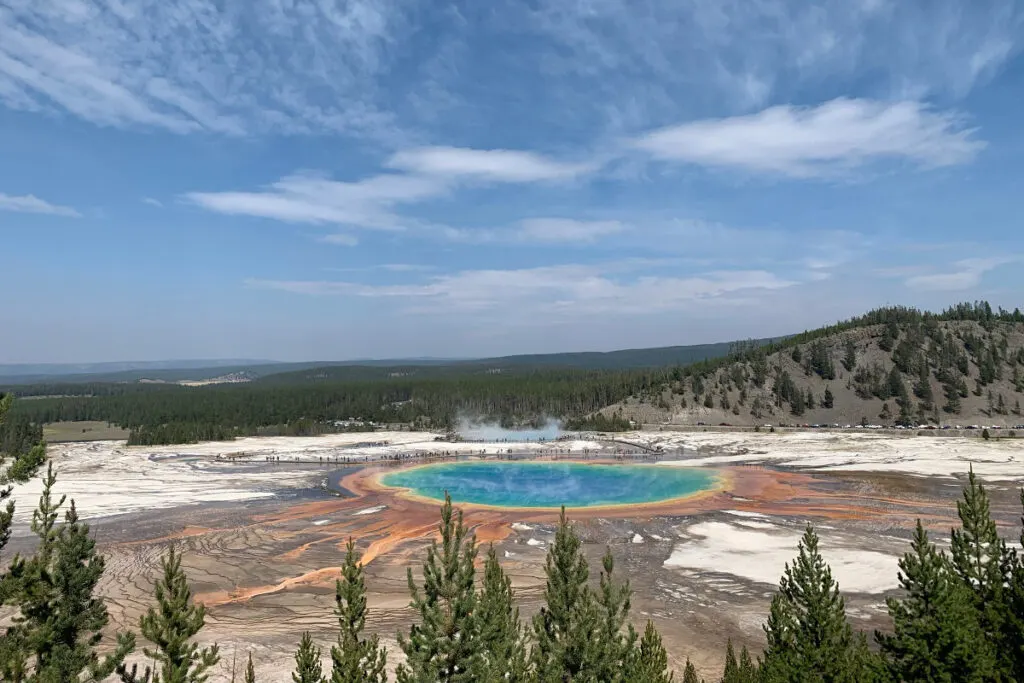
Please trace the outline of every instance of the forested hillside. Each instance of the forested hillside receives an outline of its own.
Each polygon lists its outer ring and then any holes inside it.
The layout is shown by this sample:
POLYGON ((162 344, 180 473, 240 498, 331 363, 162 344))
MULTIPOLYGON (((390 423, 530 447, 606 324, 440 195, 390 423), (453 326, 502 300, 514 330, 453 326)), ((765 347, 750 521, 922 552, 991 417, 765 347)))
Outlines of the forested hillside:
MULTIPOLYGON (((658 368, 592 369, 541 366, 524 360, 498 359, 488 362, 390 366, 329 366, 269 375, 248 383, 193 387, 175 385, 96 382, 53 383, 11 387, 16 394, 34 399, 20 402, 12 416, 12 425, 85 420, 106 421, 132 430, 131 443, 178 443, 256 434, 315 434, 345 428, 334 423, 351 419, 436 429, 450 428, 462 416, 495 420, 507 426, 539 423, 552 417, 563 419, 570 428, 607 430, 628 428, 631 420, 648 423, 717 424, 1013 425, 1024 422, 1024 314, 993 309, 985 302, 958 305, 937 315, 902 307, 881 308, 858 318, 772 342, 761 340, 731 344, 728 356, 658 368)), ((719 347, 676 347, 723 352, 719 347)), ((638 360, 642 352, 623 352, 638 360)))
POLYGON ((36 395, 33 399, 18 402, 14 417, 38 423, 87 420, 110 422, 132 430, 131 444, 170 443, 223 439, 252 434, 314 434, 339 429, 332 422, 353 418, 381 423, 403 423, 425 428, 443 429, 452 426, 461 415, 494 419, 508 426, 538 423, 551 417, 581 416, 666 382, 669 370, 603 371, 557 370, 424 376, 396 372, 376 379, 336 380, 332 368, 316 373, 245 384, 190 387, 171 385, 97 384, 52 385, 16 388, 20 395, 36 395))
POLYGON ((745 348, 725 359, 672 370, 672 377, 661 386, 603 410, 602 415, 646 422, 755 424, 928 425, 1012 425, 1024 422, 1021 403, 1024 399, 1024 315, 1019 311, 993 310, 988 303, 961 304, 936 315, 902 307, 883 308, 845 322, 790 337, 778 343, 745 348))

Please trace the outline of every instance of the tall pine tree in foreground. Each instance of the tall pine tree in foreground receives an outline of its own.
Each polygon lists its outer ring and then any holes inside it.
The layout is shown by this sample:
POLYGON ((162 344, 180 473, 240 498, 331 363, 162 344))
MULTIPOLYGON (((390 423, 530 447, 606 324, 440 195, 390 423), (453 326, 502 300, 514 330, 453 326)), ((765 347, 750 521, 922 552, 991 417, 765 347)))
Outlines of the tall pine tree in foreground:
MULTIPOLYGON (((25 452, 5 453, 0 446, 0 553, 9 542, 15 509, 15 503, 12 497, 14 483, 24 483, 34 476, 46 459, 46 444, 40 443, 31 447, 25 452)), ((17 591, 17 583, 10 575, 9 570, 0 569, 0 607, 10 603, 17 591)), ((0 395, 0 426, 2 426, 13 403, 13 394, 0 395)), ((4 657, 3 652, 13 645, 5 636, 0 635, 0 672, 2 672, 4 657)))
POLYGON ((510 580, 504 572, 499 562, 493 543, 489 548, 484 567, 484 577, 477 604, 477 620, 479 629, 482 670, 478 679, 483 683, 498 682, 519 683, 529 680, 524 634, 519 619, 519 610, 514 604, 514 596, 510 580))
POLYGON ((304 632, 301 638, 298 649, 295 655, 295 669, 292 675, 292 683, 325 683, 322 673, 321 650, 314 645, 310 632, 304 632))
POLYGON ((0 652, 0 670, 3 680, 53 681, 100 680, 111 675, 134 648, 134 637, 128 633, 119 634, 114 651, 102 658, 95 652, 102 642, 102 631, 110 621, 105 605, 94 593, 105 568, 104 558, 98 554, 88 526, 80 521, 73 501, 65 513, 63 524, 55 524, 65 498, 54 501, 52 491, 56 478, 51 464, 43 482, 43 492, 33 518, 32 529, 40 538, 35 555, 28 559, 15 558, 10 575, 14 593, 10 601, 20 609, 13 626, 5 634, 0 652))
POLYGON ((994 647, 998 657, 997 672, 1006 679, 1014 674, 1013 645, 1007 633, 1013 622, 1009 610, 1010 601, 1006 589, 1012 582, 1009 563, 1012 556, 1005 543, 998 535, 996 525, 991 515, 988 495, 971 468, 962 498, 956 505, 961 526, 951 532, 951 555, 954 571, 971 594, 980 625, 987 639, 994 647))
MULTIPOLYGON (((346 555, 341 578, 336 582, 335 613, 339 623, 338 643, 331 648, 332 666, 331 683, 385 683, 386 650, 380 646, 377 634, 363 639, 367 609, 366 592, 362 566, 357 559, 354 541, 350 538, 347 545, 346 555)), ((319 650, 316 650, 316 658, 319 671, 319 650)), ((302 640, 305 644, 308 637, 307 633, 302 640)), ((313 647, 310 639, 308 647, 313 647)))
POLYGON ((725 663, 721 683, 741 683, 739 676, 739 666, 736 658, 733 644, 730 637, 727 641, 725 663))
POLYGON ((532 652, 532 663, 538 683, 554 683, 564 681, 597 681, 601 653, 595 636, 599 628, 598 617, 592 593, 588 585, 589 570, 580 539, 568 521, 563 506, 554 541, 549 549, 545 569, 547 578, 543 606, 533 620, 534 646, 532 652))
MULTIPOLYGON (((1020 554, 1015 550, 1008 550, 1008 562, 1011 579, 1008 588, 1008 619, 1004 629, 1005 637, 1004 645, 1008 650, 1008 655, 1012 660, 1012 668, 1013 680, 1024 681, 1024 563, 1020 554)), ((1019 540, 1024 548, 1024 515, 1020 519, 1022 531, 1019 540)), ((1024 510, 1024 490, 1020 490, 1020 501, 1024 510)))
POLYGON ((248 654, 248 659, 244 675, 244 683, 256 683, 256 679, 254 667, 252 659, 252 655, 250 651, 248 654))
POLYGON ((756 683, 760 680, 758 670, 752 660, 746 647, 742 648, 739 660, 737 660, 731 638, 727 642, 726 659, 721 683, 756 683))
POLYGON ((473 683, 482 667, 478 628, 476 620, 475 561, 477 550, 474 538, 465 527, 461 510, 456 514, 446 493, 439 526, 441 542, 432 541, 423 568, 423 588, 416 586, 412 570, 407 571, 413 607, 419 615, 419 623, 412 626, 407 637, 399 633, 399 643, 408 660, 396 670, 399 683, 473 683))
POLYGON ((935 549, 918 519, 911 549, 900 561, 899 581, 906 594, 902 599, 888 598, 887 603, 894 627, 894 634, 876 634, 891 675, 896 681, 920 681, 924 683, 962 682, 967 683, 992 680, 995 669, 994 653, 979 624, 978 615, 972 603, 973 596, 953 573, 947 557, 935 549))
POLYGON ((701 679, 700 679, 696 669, 690 660, 687 659, 684 669, 683 677, 682 679, 683 683, 702 683, 701 679))
POLYGON ((205 606, 193 602, 186 575, 181 566, 181 555, 172 545, 169 553, 161 558, 162 576, 153 584, 157 605, 150 608, 140 619, 140 632, 155 647, 143 649, 146 656, 154 661, 155 669, 148 667, 140 677, 135 664, 130 671, 120 666, 119 671, 123 683, 204 683, 209 677, 210 669, 220 661, 217 644, 202 649, 192 640, 203 627, 205 619, 205 606))
POLYGON ((760 680, 759 675, 759 671, 752 659, 746 646, 744 646, 741 651, 737 676, 734 683, 756 683, 760 680))
POLYGON ((633 658, 637 639, 637 635, 632 625, 626 625, 631 605, 631 591, 628 581, 620 583, 614 578, 614 558, 609 547, 602 559, 602 572, 600 578, 599 589, 595 601, 599 626, 596 645, 598 652, 598 679, 608 683, 628 680, 629 666, 633 658))
POLYGON ((792 565, 787 563, 777 593, 772 599, 769 616, 765 629, 767 641, 761 673, 765 683, 857 683, 873 680, 875 676, 869 659, 870 655, 862 638, 855 638, 846 617, 844 601, 828 567, 818 549, 818 537, 809 524, 798 547, 798 555, 792 565))
POLYGON ((648 621, 633 660, 630 665, 630 671, 626 679, 631 683, 671 683, 674 675, 669 671, 667 654, 660 635, 652 622, 648 621))

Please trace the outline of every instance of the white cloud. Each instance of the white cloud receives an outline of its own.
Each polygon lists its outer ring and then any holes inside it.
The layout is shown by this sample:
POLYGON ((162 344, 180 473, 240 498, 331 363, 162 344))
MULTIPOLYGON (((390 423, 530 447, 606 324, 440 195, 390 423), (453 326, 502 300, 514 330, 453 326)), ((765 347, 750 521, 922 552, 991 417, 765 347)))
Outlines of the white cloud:
POLYGON ((585 164, 571 164, 553 161, 535 153, 503 149, 476 149, 436 146, 404 150, 393 155, 387 163, 389 167, 420 174, 503 182, 525 182, 557 180, 571 178, 591 170, 592 166, 585 164))
MULTIPOLYGON (((567 178, 590 168, 551 161, 533 153, 510 150, 482 150, 433 147, 413 149, 397 153, 388 160, 387 166, 407 172, 386 173, 351 182, 335 181, 318 174, 307 172, 287 176, 259 191, 191 192, 183 196, 186 200, 208 210, 231 215, 246 215, 299 223, 330 223, 381 229, 398 229, 410 224, 424 226, 422 221, 400 217, 395 211, 399 205, 416 203, 443 195, 462 183, 474 180, 513 183, 567 178)), ((524 238, 543 240, 545 233, 551 236, 548 241, 565 241, 557 236, 575 230, 578 237, 583 237, 588 225, 571 221, 527 222, 520 229, 524 238)), ((608 234, 613 228, 608 222, 596 222, 589 225, 591 234, 608 234)), ((464 234, 463 241, 491 241, 496 237, 481 231, 474 235, 464 234)), ((452 239, 460 239, 458 230, 442 228, 441 232, 452 239)))
POLYGON ((522 220, 512 226, 497 228, 460 228, 444 225, 425 225, 425 230, 437 235, 446 240, 466 244, 581 244, 592 243, 603 237, 610 236, 624 231, 626 227, 622 222, 615 220, 581 220, 557 217, 536 217, 522 220))
POLYGON ((142 199, 143 203, 156 207, 161 208, 163 207, 163 203, 156 199, 148 197, 142 199))
POLYGON ((359 239, 352 235, 344 233, 335 233, 321 237, 320 241, 324 243, 339 246, 357 246, 359 243, 359 239))
POLYGON ((617 221, 585 221, 563 218, 534 218, 521 221, 517 236, 521 241, 545 243, 574 242, 580 243, 591 242, 599 238, 621 232, 624 228, 623 224, 617 221))
POLYGON ((176 133, 205 132, 235 135, 257 132, 344 131, 390 140, 401 134, 392 116, 382 109, 376 82, 387 66, 384 54, 392 40, 406 29, 404 0, 349 0, 341 4, 316 0, 293 0, 284 5, 276 0, 133 0, 129 3, 103 0, 12 0, 0 8, 0 102, 12 108, 34 111, 66 112, 99 125, 160 128, 176 133))
POLYGON ((0 210, 27 213, 45 214, 69 217, 80 217, 79 212, 72 208, 49 203, 32 195, 14 196, 0 193, 0 210))
POLYGON ((603 0, 586 2, 493 0, 484 12, 461 4, 384 0, 9 0, 0 7, 0 102, 13 109, 69 114, 100 125, 156 128, 182 133, 242 134, 343 132, 384 142, 392 149, 435 135, 421 135, 420 127, 481 131, 488 125, 559 126, 561 130, 627 133, 721 108, 742 110, 826 84, 841 90, 868 87, 881 100, 908 93, 920 98, 959 97, 992 78, 1021 51, 1023 8, 1018 0, 913 0, 708 2, 704 0, 603 0), (501 72, 500 81, 480 75, 501 72))
POLYGON ((353 182, 334 181, 314 174, 299 174, 285 177, 259 192, 196 192, 185 194, 186 199, 206 209, 224 214, 262 217, 297 223, 331 223, 380 229, 402 229, 401 219, 392 211, 397 205, 418 201, 441 194, 446 190, 444 185, 427 178, 393 174, 380 175, 353 182))
POLYGON ((1016 257, 993 257, 991 258, 973 258, 961 260, 953 264, 953 269, 944 273, 937 273, 912 276, 906 279, 905 283, 909 288, 931 291, 956 291, 970 289, 979 285, 984 274, 999 267, 1020 260, 1016 257))
POLYGON ((750 171, 776 173, 796 177, 806 177, 831 174, 879 160, 900 160, 928 167, 945 166, 969 161, 986 144, 974 138, 972 130, 962 128, 957 116, 932 111, 918 102, 885 103, 863 100, 837 99, 815 107, 774 106, 752 115, 696 121, 656 130, 637 139, 634 144, 656 158, 714 167, 738 168, 750 171))
POLYGON ((961 0, 822 0, 811 3, 794 0, 763 0, 712 2, 701 0, 603 0, 591 2, 536 0, 529 27, 555 46, 541 41, 535 56, 552 78, 571 74, 577 86, 565 94, 566 103, 585 112, 600 101, 608 110, 608 126, 635 130, 689 112, 707 111, 708 104, 744 110, 764 104, 773 95, 787 96, 806 87, 871 88, 871 96, 887 99, 912 93, 914 98, 961 97, 997 74, 1024 45, 1024 6, 1016 0, 988 0, 966 4, 961 0))
POLYGON ((420 284, 374 285, 343 281, 288 281, 253 279, 246 281, 250 287, 317 296, 345 296, 404 300, 416 310, 508 314, 516 310, 531 315, 546 313, 564 315, 587 315, 601 313, 628 313, 639 314, 676 310, 704 302, 725 300, 736 294, 785 288, 798 284, 769 272, 756 270, 714 271, 687 277, 650 276, 613 277, 622 264, 609 267, 584 265, 565 265, 519 269, 468 270, 434 277, 420 284))

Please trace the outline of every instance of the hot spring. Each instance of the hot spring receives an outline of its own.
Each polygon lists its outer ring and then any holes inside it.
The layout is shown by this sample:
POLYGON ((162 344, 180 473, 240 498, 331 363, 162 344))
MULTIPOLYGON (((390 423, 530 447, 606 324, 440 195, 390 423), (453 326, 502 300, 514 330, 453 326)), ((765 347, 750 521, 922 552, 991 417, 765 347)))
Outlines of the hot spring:
POLYGON ((513 508, 552 508, 564 505, 571 508, 654 503, 683 497, 715 489, 719 482, 719 474, 712 470, 652 465, 616 465, 549 462, 465 461, 421 466, 384 474, 379 480, 382 486, 405 489, 415 496, 443 501, 446 490, 454 502, 513 508))

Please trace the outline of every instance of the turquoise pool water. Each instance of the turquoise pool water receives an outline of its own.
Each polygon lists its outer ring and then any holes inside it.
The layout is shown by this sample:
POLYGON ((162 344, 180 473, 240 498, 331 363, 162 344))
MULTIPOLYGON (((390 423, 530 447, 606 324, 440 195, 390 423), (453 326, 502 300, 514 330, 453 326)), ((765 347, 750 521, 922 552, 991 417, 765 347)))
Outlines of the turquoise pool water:
POLYGON ((546 462, 468 461, 424 466, 385 474, 379 481, 385 486, 405 488, 417 495, 442 501, 447 490, 454 501, 503 507, 536 508, 565 506, 574 508, 612 505, 649 503, 686 496, 713 488, 718 477, 715 471, 689 468, 647 465, 610 465, 546 462))

